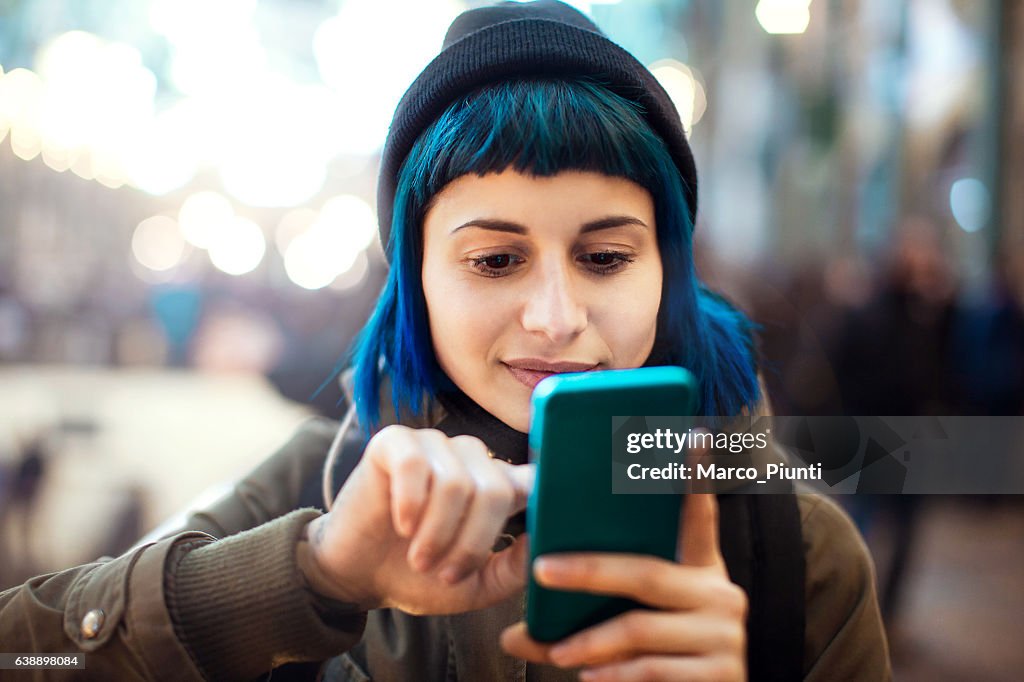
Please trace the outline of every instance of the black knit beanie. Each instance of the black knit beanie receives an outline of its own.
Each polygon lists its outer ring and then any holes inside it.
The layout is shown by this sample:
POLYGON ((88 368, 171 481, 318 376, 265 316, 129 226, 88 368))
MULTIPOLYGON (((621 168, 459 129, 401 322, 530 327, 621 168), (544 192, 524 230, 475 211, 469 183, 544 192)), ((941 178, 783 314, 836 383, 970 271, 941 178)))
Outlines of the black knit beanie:
POLYGON ((402 97, 392 121, 382 155, 377 195, 377 207, 381 242, 390 258, 389 240, 394 199, 399 171, 418 136, 455 100, 487 84, 523 77, 594 77, 616 94, 639 104, 652 130, 663 139, 682 177, 691 219, 695 219, 697 207, 697 177, 693 157, 679 116, 667 93, 646 67, 618 45, 606 38, 588 17, 558 0, 538 0, 524 3, 510 2, 469 10, 459 15, 448 29, 440 54, 427 65, 402 97))

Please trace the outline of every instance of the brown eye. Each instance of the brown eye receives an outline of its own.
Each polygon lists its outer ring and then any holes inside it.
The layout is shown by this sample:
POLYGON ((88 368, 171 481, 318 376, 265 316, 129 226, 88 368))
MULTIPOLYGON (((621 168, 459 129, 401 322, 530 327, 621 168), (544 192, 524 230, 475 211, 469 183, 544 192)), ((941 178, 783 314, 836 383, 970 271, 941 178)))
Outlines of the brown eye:
POLYGON ((488 256, 482 260, 483 264, 492 269, 503 269, 508 267, 512 262, 510 254, 500 254, 498 255, 488 256))
POLYGON ((469 259, 472 267, 481 274, 490 277, 498 277, 513 273, 518 269, 516 266, 523 262, 523 258, 514 254, 502 253, 497 254, 485 255, 469 259))
POLYGON ((631 263, 634 259, 631 255, 613 251, 607 251, 605 252, 596 252, 584 254, 581 259, 584 266, 589 269, 598 274, 610 274, 619 270, 631 263))

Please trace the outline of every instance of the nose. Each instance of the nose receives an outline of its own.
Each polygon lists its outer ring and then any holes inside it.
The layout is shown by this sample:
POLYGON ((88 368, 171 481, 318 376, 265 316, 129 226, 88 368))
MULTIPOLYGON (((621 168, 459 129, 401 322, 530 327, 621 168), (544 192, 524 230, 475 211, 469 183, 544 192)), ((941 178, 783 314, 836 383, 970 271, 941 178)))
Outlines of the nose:
POLYGON ((588 325, 588 310, 572 274, 564 264, 552 262, 533 274, 538 279, 529 292, 522 314, 522 326, 528 332, 545 335, 552 343, 561 344, 570 341, 581 333, 588 325))

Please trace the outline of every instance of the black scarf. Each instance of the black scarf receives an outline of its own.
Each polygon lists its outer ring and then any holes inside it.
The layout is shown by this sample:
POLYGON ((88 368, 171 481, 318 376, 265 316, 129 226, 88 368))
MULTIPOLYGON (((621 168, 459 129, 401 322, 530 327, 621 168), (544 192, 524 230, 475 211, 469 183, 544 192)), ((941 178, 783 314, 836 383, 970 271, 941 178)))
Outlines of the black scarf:
POLYGON ((513 429, 487 411, 461 391, 452 391, 438 394, 438 400, 445 410, 447 415, 439 422, 436 428, 450 437, 457 435, 471 435, 481 439, 497 457, 513 464, 522 464, 528 462, 528 434, 513 429))

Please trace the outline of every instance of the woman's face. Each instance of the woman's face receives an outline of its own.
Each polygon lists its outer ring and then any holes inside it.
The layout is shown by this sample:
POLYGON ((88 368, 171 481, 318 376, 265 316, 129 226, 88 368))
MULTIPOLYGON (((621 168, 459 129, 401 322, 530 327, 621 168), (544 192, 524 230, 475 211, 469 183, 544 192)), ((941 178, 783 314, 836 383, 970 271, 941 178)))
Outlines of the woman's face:
POLYGON ((520 431, 528 431, 530 395, 536 383, 551 373, 640 367, 653 348, 662 284, 662 269, 657 242, 653 199, 645 189, 631 181, 591 172, 564 172, 552 177, 535 177, 508 170, 483 176, 468 175, 457 178, 436 195, 424 218, 423 285, 435 353, 443 371, 473 400, 508 425, 520 431))

